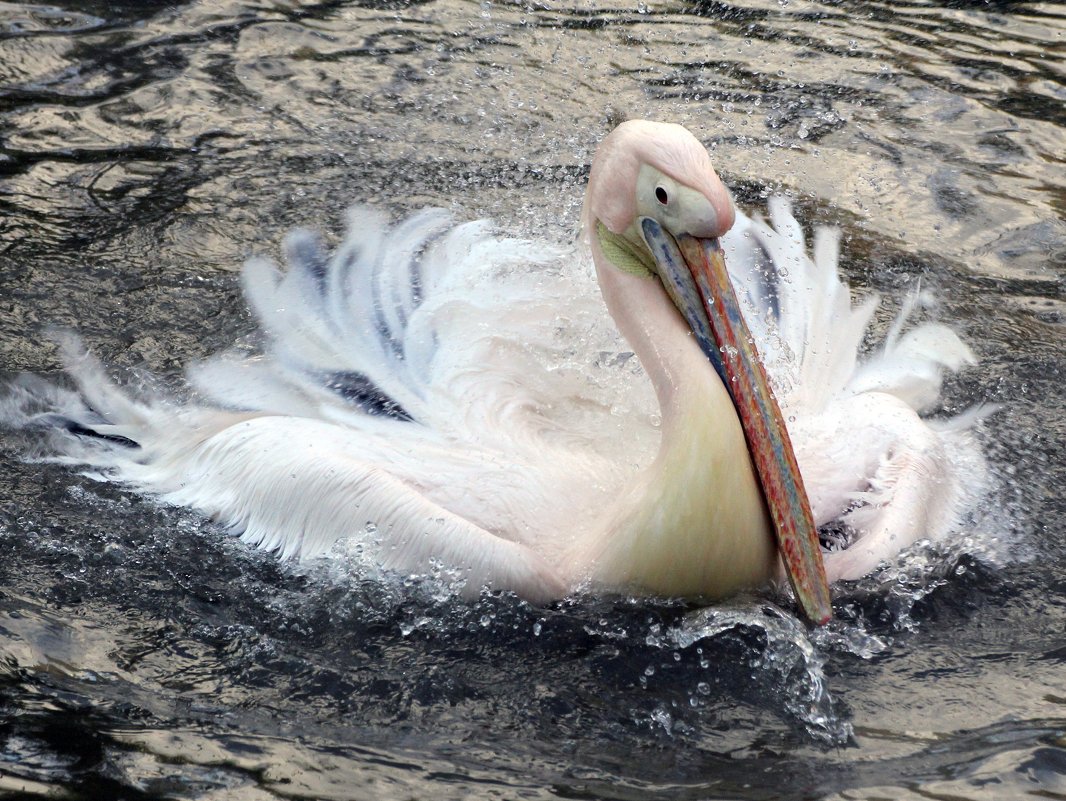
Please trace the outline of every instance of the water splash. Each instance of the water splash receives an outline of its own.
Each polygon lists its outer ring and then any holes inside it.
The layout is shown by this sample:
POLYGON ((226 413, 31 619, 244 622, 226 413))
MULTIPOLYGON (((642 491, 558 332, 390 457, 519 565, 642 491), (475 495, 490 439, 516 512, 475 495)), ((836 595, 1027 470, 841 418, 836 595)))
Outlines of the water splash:
POLYGON ((835 710, 825 673, 825 659, 815 646, 802 623, 796 618, 769 604, 756 607, 749 605, 729 605, 702 609, 687 616, 681 625, 666 631, 665 640, 680 648, 687 648, 738 629, 751 629, 765 638, 765 646, 752 662, 756 678, 767 678, 783 692, 785 707, 803 726, 812 737, 828 744, 840 746, 849 743, 854 736, 851 724, 841 719, 835 710))

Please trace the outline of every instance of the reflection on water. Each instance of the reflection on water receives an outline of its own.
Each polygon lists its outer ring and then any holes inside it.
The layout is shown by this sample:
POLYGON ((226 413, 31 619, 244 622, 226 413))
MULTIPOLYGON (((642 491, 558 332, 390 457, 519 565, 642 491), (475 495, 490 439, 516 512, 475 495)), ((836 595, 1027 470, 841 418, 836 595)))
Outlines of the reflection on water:
POLYGON ((984 428, 1001 487, 961 541, 928 548, 842 592, 831 628, 807 634, 767 596, 701 612, 665 602, 585 601, 544 609, 492 597, 470 606, 435 597, 431 586, 389 589, 322 565, 300 573, 227 539, 207 524, 52 466, 19 461, 27 441, 4 433, 0 500, 0 795, 66 789, 72 797, 383 798, 401 797, 820 798, 1066 798, 1066 593, 1062 487, 1062 275, 1066 262, 1062 8, 1054 3, 810 2, 579 3, 383 2, 0 5, 0 363, 7 371, 55 369, 44 326, 74 325, 107 361, 176 378, 183 362, 226 346, 248 329, 232 273, 248 254, 274 251, 285 229, 313 224, 337 233, 342 209, 355 199, 407 209, 429 203, 454 206, 463 218, 486 214, 555 241, 571 236, 591 149, 617 117, 640 116, 681 121, 700 135, 743 202, 788 191, 808 218, 843 226, 849 278, 893 297, 918 278, 942 300, 937 314, 962 328, 983 364, 950 384, 946 411, 989 400, 1004 407, 984 428))

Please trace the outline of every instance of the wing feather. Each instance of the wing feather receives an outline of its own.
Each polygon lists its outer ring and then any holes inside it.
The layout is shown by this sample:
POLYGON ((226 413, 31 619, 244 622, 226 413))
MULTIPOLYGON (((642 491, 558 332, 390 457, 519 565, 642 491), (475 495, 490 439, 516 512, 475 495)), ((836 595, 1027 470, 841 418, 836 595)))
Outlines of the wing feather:
POLYGON ((336 431, 329 425, 297 418, 257 417, 228 426, 174 462, 156 461, 150 483, 158 490, 173 486, 160 494, 165 501, 197 509, 224 524, 249 543, 278 553, 284 558, 308 559, 328 553, 339 540, 356 537, 361 549, 376 563, 401 573, 428 573, 437 567, 459 574, 465 582, 465 594, 475 596, 484 585, 508 588, 535 602, 563 595, 567 589, 558 573, 528 547, 492 534, 430 500, 423 492, 353 452, 336 448, 336 431), (171 475, 169 481, 157 473, 163 468, 171 475))

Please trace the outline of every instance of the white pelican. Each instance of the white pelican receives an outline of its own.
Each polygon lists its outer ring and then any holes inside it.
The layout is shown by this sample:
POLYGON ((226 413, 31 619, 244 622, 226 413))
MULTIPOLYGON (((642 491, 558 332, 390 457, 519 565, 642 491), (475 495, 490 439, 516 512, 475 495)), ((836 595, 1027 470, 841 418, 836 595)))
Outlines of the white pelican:
POLYGON ((917 415, 939 395, 942 371, 974 361, 969 349, 945 326, 926 322, 903 333, 906 309, 877 353, 862 362, 857 355, 877 300, 854 307, 836 269, 838 236, 820 230, 810 259, 799 226, 780 199, 769 206, 773 226, 737 214, 701 143, 681 126, 631 120, 610 133, 593 158, 582 223, 606 308, 642 367, 603 365, 624 348, 592 344, 604 329, 580 258, 543 245, 494 237, 485 222, 453 226, 446 212, 427 209, 393 228, 373 209, 354 209, 344 244, 328 259, 310 234, 297 232, 287 239, 288 272, 256 259, 243 269, 244 292, 262 331, 263 355, 229 353, 191 368, 188 379, 203 398, 183 404, 158 396, 139 399, 116 385, 72 337, 62 347, 77 393, 27 381, 13 391, 23 419, 51 429, 57 458, 213 517, 257 546, 301 559, 325 554, 342 538, 358 536, 380 565, 410 574, 438 566, 462 573, 469 595, 489 586, 541 602, 584 588, 716 599, 775 578, 783 565, 807 617, 823 623, 832 613, 816 526, 843 519, 851 545, 823 555, 829 581, 861 576, 911 542, 947 531, 960 508, 961 482, 940 434, 917 415), (761 349, 775 388, 772 393, 752 343, 761 349), (659 412, 644 403, 649 379, 659 412))

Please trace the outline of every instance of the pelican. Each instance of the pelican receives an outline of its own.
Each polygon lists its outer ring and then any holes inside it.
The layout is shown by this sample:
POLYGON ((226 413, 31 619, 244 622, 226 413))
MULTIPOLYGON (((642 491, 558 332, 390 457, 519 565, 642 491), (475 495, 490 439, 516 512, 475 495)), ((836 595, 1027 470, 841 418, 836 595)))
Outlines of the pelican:
POLYGON ((973 362, 973 354, 950 328, 937 323, 907 324, 915 302, 909 301, 877 351, 859 356, 878 299, 854 305, 837 271, 839 235, 818 230, 812 257, 785 200, 770 202, 770 223, 738 213, 701 142, 679 125, 630 120, 605 137, 592 162, 581 223, 588 255, 495 234, 486 221, 456 225, 443 210, 425 210, 394 226, 370 207, 351 210, 347 236, 331 257, 307 231, 286 239, 287 271, 256 258, 242 272, 244 294, 260 326, 260 353, 226 352, 188 369, 193 399, 184 402, 119 386, 73 336, 60 341, 75 392, 27 380, 12 389, 5 416, 49 430, 52 457, 211 517, 250 543, 296 560, 322 556, 350 537, 382 567, 408 574, 446 569, 462 577, 463 594, 475 596, 487 586, 542 603, 578 591, 653 594, 711 601, 787 576, 805 615, 818 624, 831 617, 829 582, 860 577, 910 543, 950 531, 962 510, 965 485, 944 433, 919 415, 938 399, 943 373, 973 362), (817 527, 833 523, 848 536, 835 549, 821 546, 817 527), (595 301, 593 272, 604 302, 595 301))

